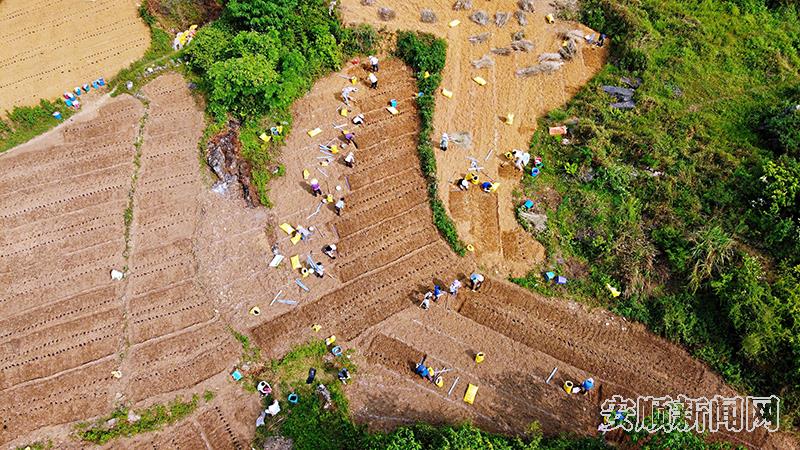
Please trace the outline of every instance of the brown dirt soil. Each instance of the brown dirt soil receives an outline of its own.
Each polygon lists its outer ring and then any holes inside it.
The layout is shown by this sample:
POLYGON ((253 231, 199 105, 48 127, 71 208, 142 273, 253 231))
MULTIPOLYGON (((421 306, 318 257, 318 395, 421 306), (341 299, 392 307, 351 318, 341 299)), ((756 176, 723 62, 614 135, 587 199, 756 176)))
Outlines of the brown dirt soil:
POLYGON ((137 408, 211 390, 221 393, 210 403, 203 403, 192 421, 175 426, 175 434, 162 433, 160 445, 169 448, 209 441, 216 448, 241 447, 250 439, 250 414, 257 414, 257 400, 250 396, 236 399, 237 408, 225 406, 241 389, 231 383, 228 373, 238 361, 239 345, 225 326, 217 304, 201 280, 204 273, 195 256, 207 242, 198 243, 197 228, 208 226, 203 215, 211 198, 203 184, 197 147, 204 125, 204 118, 179 75, 169 74, 157 78, 142 90, 150 106, 126 95, 113 99, 106 97, 51 132, 0 156, 0 169, 8 175, 0 199, 0 257, 4 266, 0 304, 0 394, 2 413, 1 443, 52 439, 60 449, 81 446, 70 437, 69 423, 107 414, 123 402, 137 408), (124 214, 131 197, 133 204, 130 240, 126 250, 124 214), (117 283, 109 279, 109 270, 126 268, 126 277, 117 283), (116 369, 123 373, 119 380, 111 375, 116 369), (140 155, 133 143, 141 139, 140 155))
POLYGON ((545 16, 553 10, 546 1, 536 1, 536 13, 526 13, 528 24, 521 27, 513 16, 503 27, 497 27, 493 20, 495 12, 513 12, 517 10, 517 0, 473 1, 474 9, 467 11, 452 11, 452 1, 433 2, 429 0, 384 0, 372 6, 363 6, 360 0, 341 0, 341 9, 345 23, 368 23, 391 30, 421 30, 447 39, 448 51, 442 86, 454 92, 453 98, 449 99, 437 93, 434 140, 437 144, 441 133, 470 132, 473 140, 470 149, 451 144, 447 152, 436 151, 441 198, 455 220, 462 239, 475 246, 479 263, 486 271, 501 276, 523 276, 545 257, 543 247, 517 225, 513 211, 515 206, 511 194, 521 174, 511 166, 501 168, 504 153, 514 149, 526 149, 538 118, 565 103, 602 68, 607 56, 608 46, 601 48, 583 46, 577 57, 567 63, 556 73, 518 79, 513 73, 519 68, 537 64, 539 54, 546 52, 557 52, 561 44, 560 33, 576 29, 592 34, 588 28, 576 23, 558 21, 551 25, 546 23, 545 16), (470 164, 467 156, 478 159, 486 175, 502 182, 492 203, 480 198, 489 194, 463 196, 450 187, 465 174, 470 164), (493 55, 489 50, 494 47, 509 47, 511 35, 520 29, 535 46, 532 52, 515 52, 508 56, 493 55), (481 26, 471 21, 468 16, 479 9, 488 12, 491 18, 489 25, 481 26), (495 62, 495 67, 474 69, 469 63, 488 53, 495 62), (386 22, 378 18, 377 9, 380 5, 396 10, 397 19, 386 22), (420 22, 420 11, 424 8, 431 9, 438 18, 438 23, 430 24, 420 22), (484 44, 471 44, 466 38, 489 31, 492 35, 484 44), (509 113, 515 114, 514 125, 506 125, 502 119, 509 113), (479 86, 471 79, 479 75, 488 81, 487 86, 479 86), (447 25, 453 18, 462 21, 458 27, 451 28, 447 25), (509 232, 520 236, 513 240, 504 238, 509 232))
POLYGON ((0 3, 0 92, 0 113, 16 106, 37 104, 41 98, 50 99, 58 97, 63 93, 101 77, 109 78, 144 54, 150 44, 149 30, 138 14, 138 2, 134 0, 98 0, 90 2, 83 0, 5 0, 0 3))
MULTIPOLYGON (((405 98, 413 93, 413 85, 406 84, 406 95, 394 89, 360 91, 355 95, 354 114, 367 104, 367 124, 356 132, 359 144, 355 168, 329 167, 329 178, 315 174, 327 192, 349 179, 351 188, 344 195, 348 205, 340 218, 324 207, 312 222, 329 234, 318 245, 338 239, 339 257, 327 266, 342 284, 304 295, 301 304, 251 329, 258 344, 271 356, 278 357, 305 340, 335 335, 339 344, 354 349, 359 371, 354 384, 347 387, 353 417, 378 430, 412 422, 451 423, 469 419, 487 430, 516 434, 538 419, 548 434, 570 431, 594 435, 602 401, 615 394, 629 396, 685 393, 689 395, 733 394, 719 377, 678 347, 648 333, 642 326, 629 323, 602 310, 591 310, 575 303, 543 298, 503 281, 490 279, 479 294, 463 289, 456 298, 446 296, 428 312, 417 308, 423 294, 434 282, 446 287, 455 276, 464 280, 477 264, 471 257, 458 259, 435 234, 426 200, 418 193, 421 176, 413 149, 415 138, 405 114, 387 120, 382 107, 393 97, 405 98), (439 389, 413 375, 412 366, 424 353, 435 368, 453 368, 445 377, 445 389, 439 389), (560 387, 566 379, 581 380, 589 375, 599 381, 599 388, 587 396, 568 396, 560 387), (473 407, 460 401, 468 382, 480 385, 478 399, 473 407), (484 351, 492 362, 474 365, 475 352, 484 351), (554 366, 560 368, 553 382, 544 385, 544 380, 554 366), (456 376, 461 378, 450 398, 446 393, 456 376), (317 335, 310 329, 314 323, 323 326, 317 335)), ((303 219, 317 207, 300 174, 304 168, 315 171, 318 144, 334 140, 338 133, 332 125, 344 123, 336 114, 337 103, 331 101, 348 82, 334 75, 316 84, 309 95, 294 105, 295 133, 289 137, 282 156, 288 175, 272 184, 277 222, 309 224, 303 219), (318 126, 325 131, 312 139, 305 132, 318 126)), ((760 432, 722 437, 753 447, 779 448, 779 437, 760 432)), ((395 60, 385 60, 378 77, 392 87, 412 75, 395 60)), ((522 233, 507 232, 494 239, 515 253, 524 245, 515 238, 522 233)), ((349 67, 344 73, 365 75, 361 68, 349 67)), ((518 252, 517 257, 531 265, 531 256, 518 252)), ((292 253, 306 254, 303 242, 292 253)), ((277 230, 282 246, 287 237, 277 230)), ((461 196, 483 195, 473 190, 461 196)), ((474 202, 493 199, 484 195, 474 202)), ((407 113, 413 113, 414 105, 409 103, 407 113)), ((479 248, 476 260, 482 262, 479 248)))
MULTIPOLYGON (((516 434, 538 419, 548 434, 566 431, 594 435, 602 400, 612 395, 733 394, 720 378, 681 349, 605 311, 540 296, 490 277, 479 294, 464 288, 456 297, 446 296, 426 312, 416 305, 434 282, 446 287, 455 276, 463 280, 477 266, 473 257, 457 258, 435 233, 417 156, 406 149, 416 146, 415 104, 406 103, 403 116, 386 120, 389 97, 413 96, 410 71, 397 61, 386 60, 380 72, 386 84, 406 87, 372 92, 364 87, 355 96, 355 112, 368 105, 367 124, 355 129, 359 145, 353 170, 343 165, 341 152, 332 164, 320 167, 318 145, 339 139, 336 95, 347 82, 335 74, 324 79, 293 107, 295 133, 289 136, 281 158, 288 175, 272 182, 273 211, 246 208, 239 192, 212 193, 197 150, 204 119, 178 74, 164 74, 143 88, 149 107, 128 96, 105 101, 94 114, 80 114, 49 134, 0 156, 0 171, 16 176, 11 194, 0 193, 0 258, 11 271, 0 274, 4 287, 0 302, 0 422, 0 443, 13 446, 51 438, 58 448, 81 448, 70 434, 73 422, 105 415, 122 403, 139 408, 212 390, 217 396, 184 420, 165 429, 108 444, 105 448, 247 448, 258 412, 258 399, 229 379, 232 368, 250 369, 239 360, 240 348, 226 328, 247 329, 268 357, 282 356, 292 345, 333 334, 346 349, 354 348, 359 371, 346 389, 355 419, 380 430, 419 420, 442 424, 470 420, 489 430, 516 434), (330 276, 303 278, 309 293, 294 284, 300 275, 286 266, 267 268, 273 244, 286 256, 297 255, 323 261, 330 276), (326 193, 345 198, 347 205, 340 217, 327 204, 320 208, 301 175, 304 168, 316 173, 326 193), (423 353, 435 368, 449 367, 443 390, 420 380, 410 369, 423 353), (569 396, 559 387, 565 379, 579 380, 593 375, 599 387, 588 396, 569 396), (317 229, 310 239, 293 246, 277 225, 285 222, 317 229), (130 192, 134 203, 129 248, 126 252, 124 215, 130 192), (461 402, 467 382, 481 386, 474 406, 461 402), (321 255, 321 246, 336 242, 342 251, 335 261, 321 255), (128 266, 125 280, 111 282, 108 269, 128 266), (91 127, 93 120, 109 120, 106 135, 91 127), (299 305, 270 304, 277 292, 299 305), (487 362, 477 366, 472 358, 477 350, 487 353, 487 362), (560 368, 552 384, 543 383, 553 366, 560 368), (99 166, 74 162, 94 154, 99 166), (319 126, 325 131, 313 139, 304 132, 319 126), (461 379, 450 397, 446 393, 456 376, 461 379), (262 308, 259 317, 246 313, 253 305, 262 308), (140 158, 135 158, 137 136, 142 139, 140 158), (113 148, 119 158, 103 158, 113 148), (317 335, 311 329, 313 323, 323 327, 317 335), (58 175, 51 181, 42 171, 58 175), (95 184, 85 181, 98 173, 95 184)), ((784 436, 757 432, 723 436, 753 448, 798 448, 784 436)), ((363 68, 348 67, 344 74, 364 76, 363 68)))

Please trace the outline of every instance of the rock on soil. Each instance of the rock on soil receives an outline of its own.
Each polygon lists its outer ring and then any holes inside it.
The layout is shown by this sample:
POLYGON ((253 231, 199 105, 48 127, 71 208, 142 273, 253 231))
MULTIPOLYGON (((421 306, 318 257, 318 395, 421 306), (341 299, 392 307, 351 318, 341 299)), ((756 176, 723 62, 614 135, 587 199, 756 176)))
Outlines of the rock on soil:
POLYGON ((511 48, 516 51, 530 52, 534 49, 534 45, 531 41, 523 39, 519 39, 521 40, 516 40, 511 43, 511 48))
POLYGON ((382 7, 378 9, 378 16, 379 16, 381 20, 388 21, 393 20, 396 18, 396 14, 394 10, 390 8, 386 7, 382 7))
POLYGON ((424 23, 434 23, 437 21, 437 17, 434 12, 430 9, 422 9, 421 12, 421 16, 420 20, 424 23))
POLYGON ((511 16, 511 14, 506 12, 496 12, 495 15, 495 23, 498 27, 502 27, 507 23, 511 16))
POLYGON ((470 0, 456 0, 452 8, 454 10, 467 10, 472 9, 472 1, 470 0))
POLYGON ((521 10, 517 10, 514 14, 514 16, 517 20, 520 26, 526 26, 528 23, 527 18, 524 11, 521 10))
POLYGON ((533 12, 535 11, 534 6, 534 1, 532 0, 519 0, 518 3, 519 9, 526 12, 533 12))
POLYGON ((485 54, 479 59, 471 61, 472 66, 479 69, 482 68, 490 67, 495 65, 494 60, 487 54, 485 54))
POLYGON ((470 36, 468 39, 469 42, 473 44, 477 44, 485 42, 490 38, 491 34, 490 32, 487 32, 476 35, 470 36))
POLYGON ((488 24, 489 18, 488 14, 484 11, 477 11, 475 12, 469 16, 470 20, 480 25, 485 26, 488 24))
POLYGON ((252 185, 250 164, 241 157, 241 146, 238 138, 239 130, 239 122, 231 121, 226 129, 209 140, 206 150, 206 158, 207 162, 219 180, 211 189, 218 193, 224 194, 232 184, 239 180, 241 184, 245 201, 251 207, 260 204, 256 191, 252 185))

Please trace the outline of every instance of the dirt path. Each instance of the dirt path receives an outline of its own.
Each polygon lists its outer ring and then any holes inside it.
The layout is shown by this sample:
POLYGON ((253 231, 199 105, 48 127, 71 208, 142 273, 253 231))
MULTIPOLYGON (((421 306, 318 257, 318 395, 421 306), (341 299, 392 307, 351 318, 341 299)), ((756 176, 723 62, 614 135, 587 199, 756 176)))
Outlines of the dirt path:
POLYGON ((150 43, 148 28, 138 15, 138 3, 134 0, 99 0, 88 2, 84 0, 5 0, 0 3, 0 92, 0 113, 15 106, 37 104, 41 98, 51 99, 101 77, 109 78, 144 54, 150 43))
MULTIPOLYGON (((537 64, 540 53, 559 51, 562 33, 577 29, 587 35, 595 32, 579 24, 567 22, 546 23, 545 17, 553 8, 545 1, 536 1, 536 13, 525 13, 527 25, 521 26, 513 16, 503 27, 495 26, 495 12, 513 13, 518 9, 516 0, 475 0, 471 11, 452 11, 450 2, 423 0, 385 0, 366 7, 358 0, 342 0, 342 13, 346 23, 368 23, 393 30, 419 30, 432 33, 447 40, 448 56, 441 86, 455 93, 451 100, 437 93, 434 140, 444 133, 469 132, 473 138, 470 147, 451 145, 448 152, 437 151, 438 176, 442 200, 455 220, 461 238, 474 245, 480 265, 488 272, 500 276, 522 276, 545 257, 543 247, 520 229, 515 219, 512 194, 521 174, 512 167, 501 168, 505 161, 503 154, 514 149, 526 149, 539 117, 567 102, 604 65, 608 49, 583 45, 576 57, 554 73, 519 79, 514 74, 517 69, 537 64), (488 177, 501 183, 496 195, 489 199, 477 189, 463 193, 454 184, 465 175, 470 165, 469 157, 477 159, 488 177), (489 49, 509 46, 513 34, 521 30, 535 46, 532 52, 513 52, 508 56, 495 55, 489 49), (397 19, 387 22, 379 20, 376 9, 385 6, 396 10, 397 19), (477 25, 468 16, 479 9, 487 12, 491 18, 487 26, 477 25), (490 68, 476 69, 469 63, 488 54, 495 64, 490 68), (421 8, 431 9, 439 20, 434 25, 420 22, 421 8), (482 33, 492 34, 485 43, 471 44, 467 38, 482 33), (516 114, 513 125, 504 124, 504 119, 508 113, 516 114), (483 77, 488 83, 481 87, 472 80, 476 76, 483 77), (453 29, 447 26, 455 18, 462 23, 453 29)), ((546 166, 556 168, 549 161, 546 166)))

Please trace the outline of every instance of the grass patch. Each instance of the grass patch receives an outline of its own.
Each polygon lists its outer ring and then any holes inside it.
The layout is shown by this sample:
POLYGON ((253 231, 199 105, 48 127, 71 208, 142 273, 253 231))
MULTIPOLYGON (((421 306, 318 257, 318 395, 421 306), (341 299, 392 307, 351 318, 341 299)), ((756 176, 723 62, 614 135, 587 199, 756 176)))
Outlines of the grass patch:
POLYGON ((800 30, 795 25, 800 17, 796 7, 771 5, 760 1, 681 2, 674 0, 584 0, 580 14, 584 23, 612 37, 611 62, 564 107, 541 119, 530 149, 544 158, 545 168, 537 179, 525 176, 520 189, 548 216, 548 231, 535 235, 546 247, 551 259, 526 277, 512 280, 534 290, 600 304, 679 343, 712 366, 737 388, 756 395, 782 394, 782 424, 789 430, 800 426, 800 389, 794 376, 800 369, 800 345, 794 336, 800 335, 800 190, 800 155, 797 151, 800 95, 800 30), (628 112, 609 108, 613 99, 600 90, 602 85, 621 85, 621 77, 640 78, 642 83, 634 95, 638 107, 628 112), (545 285, 538 270, 553 270, 570 278, 568 286, 545 285), (547 127, 567 123, 571 132, 569 146, 548 135, 547 127), (624 291, 622 296, 612 299, 605 283, 624 291))
POLYGON ((53 102, 42 99, 38 106, 22 106, 14 107, 12 111, 7 113, 7 117, 0 120, 0 153, 22 144, 51 129, 74 114, 74 110, 59 100, 53 102), (62 116, 62 121, 56 119, 51 115, 58 110, 62 116))
POLYGON ((235 330, 231 329, 231 331, 234 336, 240 343, 242 347, 242 356, 241 358, 243 362, 257 362, 261 360, 260 352, 260 348, 259 348, 251 343, 249 337, 241 333, 236 332, 235 330))
POLYGON ((149 75, 146 71, 148 67, 156 65, 164 65, 169 62, 169 59, 179 56, 179 52, 172 50, 172 39, 168 33, 158 28, 154 25, 150 24, 151 45, 142 57, 121 71, 114 77, 108 81, 107 85, 113 96, 129 92, 135 92, 143 85, 156 76, 160 75, 161 71, 155 71, 149 75), (129 91, 126 86, 129 81, 133 83, 133 88, 129 91))
POLYGON ((431 138, 435 105, 434 95, 441 82, 441 72, 444 68, 447 47, 446 41, 424 33, 400 32, 397 36, 397 56, 416 72, 418 89, 422 96, 417 97, 420 121, 420 132, 418 140, 418 150, 422 171, 428 186, 428 195, 434 223, 442 237, 446 240, 454 252, 461 256, 466 255, 466 247, 459 237, 454 223, 447 213, 446 209, 438 195, 436 160, 431 138))
POLYGON ((18 446, 15 450, 50 450, 54 448, 51 440, 45 441, 47 442, 37 441, 30 444, 18 446))
POLYGON ((364 432, 362 428, 353 424, 348 415, 348 405, 343 390, 343 386, 337 377, 338 371, 346 367, 352 376, 356 377, 357 367, 349 360, 350 350, 343 356, 335 358, 330 354, 323 341, 317 340, 296 347, 279 360, 272 360, 251 382, 256 383, 260 380, 268 380, 274 389, 273 394, 264 400, 264 407, 268 406, 273 398, 278 398, 283 410, 276 418, 268 418, 265 426, 257 427, 253 447, 261 448, 265 439, 271 436, 280 434, 292 439, 296 450, 316 450, 350 448, 360 448, 359 443, 364 432), (314 389, 322 382, 330 391, 333 407, 327 410, 322 409, 322 404, 314 389), (315 382, 309 385, 304 382, 311 367, 317 369, 315 382), (295 405, 290 405, 286 399, 291 392, 298 394, 299 402, 295 405))
POLYGON ((184 418, 193 412, 197 408, 198 398, 195 394, 189 402, 177 398, 165 405, 155 405, 135 413, 141 418, 133 423, 128 421, 129 408, 121 408, 113 412, 110 416, 98 419, 93 423, 81 423, 75 426, 78 438, 82 441, 102 445, 114 439, 122 437, 129 437, 139 434, 158 430, 174 423, 184 418))

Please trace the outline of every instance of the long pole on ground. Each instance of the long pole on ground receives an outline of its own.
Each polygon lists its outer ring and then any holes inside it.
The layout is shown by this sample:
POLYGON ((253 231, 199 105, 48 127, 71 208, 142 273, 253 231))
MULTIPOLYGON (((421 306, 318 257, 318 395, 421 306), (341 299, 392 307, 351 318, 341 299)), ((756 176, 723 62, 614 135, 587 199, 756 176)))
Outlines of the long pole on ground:
POLYGON ((554 367, 552 371, 546 380, 546 384, 549 384, 550 380, 551 381, 558 369, 557 367, 554 367))

